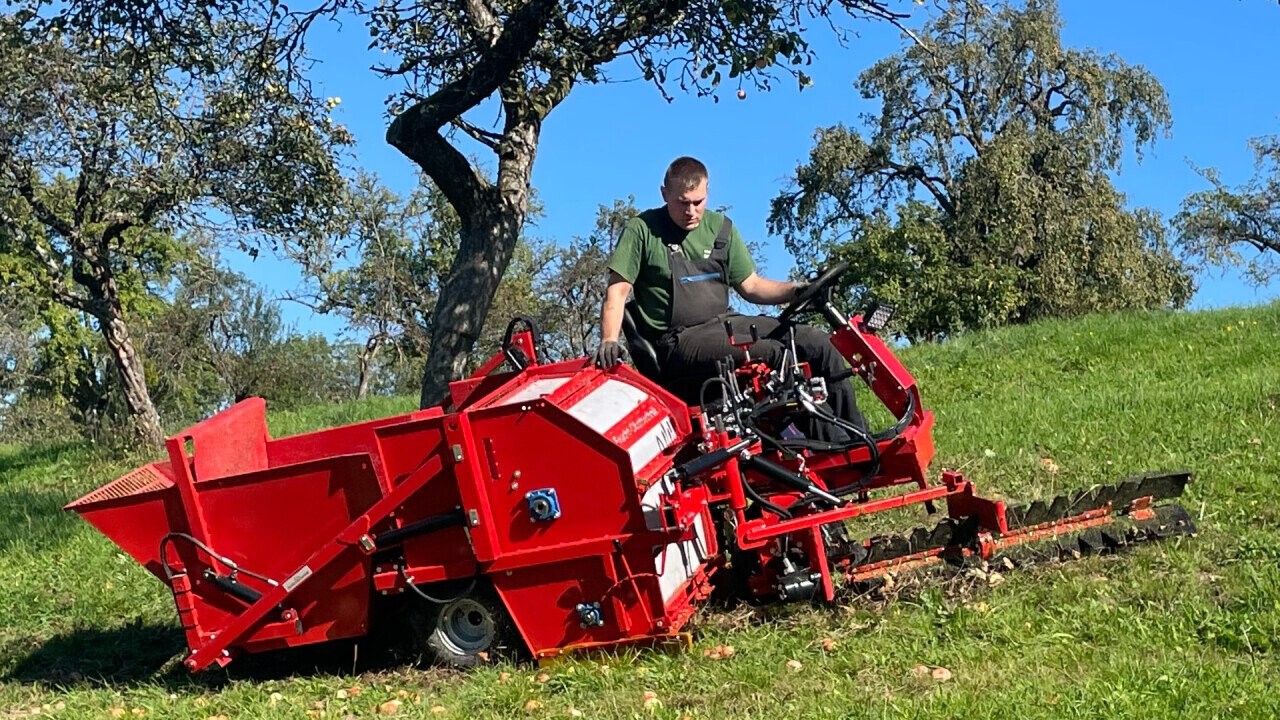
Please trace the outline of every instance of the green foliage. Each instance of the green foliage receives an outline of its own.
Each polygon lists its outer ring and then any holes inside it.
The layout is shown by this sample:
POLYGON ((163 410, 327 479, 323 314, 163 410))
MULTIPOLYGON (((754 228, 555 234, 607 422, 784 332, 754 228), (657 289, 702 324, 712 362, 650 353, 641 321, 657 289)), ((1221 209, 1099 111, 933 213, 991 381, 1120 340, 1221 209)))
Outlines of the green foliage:
MULTIPOLYGON (((1197 472, 1185 503, 1200 526, 1200 535, 1127 553, 1007 572, 999 585, 963 579, 922 592, 900 577, 903 596, 887 605, 847 596, 831 607, 709 608, 697 616, 692 650, 624 650, 572 656, 552 667, 500 664, 461 673, 374 663, 374 646, 361 643, 356 668, 350 646, 265 658, 239 658, 226 670, 191 677, 175 667, 184 642, 171 597, 158 580, 60 505, 132 469, 135 461, 109 461, 80 444, 0 448, 0 604, 0 708, 67 719, 142 716, 200 720, 222 714, 231 717, 381 717, 378 705, 400 699, 398 717, 479 718, 567 717, 573 707, 589 718, 847 717, 908 718, 1272 718, 1280 707, 1272 688, 1279 665, 1274 638, 1280 635, 1280 513, 1273 498, 1280 467, 1280 357, 1273 349, 1280 327, 1280 304, 1263 307, 1205 312, 1135 312, 1002 328, 908 348, 901 359, 920 381, 925 404, 937 413, 938 467, 961 467, 983 493, 1022 501, 1148 469, 1186 467, 1197 472), (912 674, 916 664, 947 667, 954 676, 941 683, 912 674), (733 656, 716 660, 707 654, 722 644, 735 648, 733 656)), ((274 437, 407 412, 417 398, 372 398, 364 402, 269 413, 274 437)), ((894 527, 931 522, 922 511, 894 527)), ((873 532, 855 520, 854 538, 873 532)))
POLYGON ((834 23, 853 17, 888 20, 903 17, 888 10, 889 3, 872 0, 829 0, 813 3, 790 0, 735 0, 731 2, 670 3, 640 0, 534 2, 490 7, 484 11, 453 0, 434 0, 430 2, 390 2, 369 14, 367 23, 372 42, 394 59, 378 69, 388 75, 410 75, 409 88, 393 101, 393 113, 417 104, 424 98, 423 88, 441 88, 468 76, 485 60, 495 59, 500 52, 493 35, 477 34, 473 28, 482 27, 493 33, 506 27, 528 37, 516 41, 531 44, 524 57, 516 58, 513 77, 525 82, 525 88, 503 88, 504 96, 545 116, 575 84, 608 82, 612 78, 605 66, 615 58, 626 57, 667 97, 674 89, 712 96, 725 84, 768 89, 780 74, 792 77, 804 87, 810 81, 803 71, 815 58, 805 38, 804 17, 824 17, 834 23))
MULTIPOLYGON (((145 377, 158 414, 168 428, 175 429, 196 422, 246 396, 259 395, 282 408, 351 397, 350 363, 320 335, 303 336, 284 324, 277 304, 246 278, 211 263, 204 255, 216 256, 206 245, 194 244, 176 269, 176 283, 152 299, 155 306, 135 328, 135 338, 145 362, 145 377)), ((121 441, 127 438, 128 417, 105 341, 85 317, 56 304, 47 304, 26 333, 17 336, 32 343, 13 365, 19 372, 4 376, 8 393, 0 422, 5 437, 53 437, 121 441)))
MULTIPOLYGON (((813 59, 804 38, 806 21, 817 18, 839 31, 846 21, 861 17, 897 21, 883 0, 807 0, 708 2, 533 0, 511 4, 449 0, 393 0, 372 5, 351 0, 329 0, 303 8, 214 0, 161 0, 142 6, 128 0, 73 0, 34 26, 42 30, 56 24, 95 32, 106 43, 143 59, 159 57, 197 78, 209 75, 208 56, 190 48, 208 36, 224 37, 228 48, 262 59, 261 66, 283 70, 283 86, 306 95, 307 33, 325 17, 362 22, 370 34, 370 44, 387 58, 374 72, 403 82, 403 89, 390 95, 388 141, 427 173, 459 217, 461 238, 430 321, 431 346, 422 386, 423 403, 428 405, 443 394, 446 383, 465 368, 517 246, 529 210, 532 171, 543 121, 578 84, 608 82, 614 61, 629 60, 665 95, 671 87, 713 95, 725 78, 765 88, 776 75, 790 75, 804 87, 810 80, 802 69, 813 59), (459 147, 473 140, 492 152, 497 171, 491 174, 459 147)), ((264 75, 250 72, 243 85, 262 89, 264 75)))
MULTIPOLYGON (((429 349, 430 319, 461 238, 460 220, 433 183, 427 178, 408 197, 402 198, 381 185, 376 178, 362 174, 351 185, 341 211, 345 220, 334 234, 287 245, 286 250, 302 265, 309 286, 295 298, 317 311, 343 317, 349 328, 342 352, 347 366, 359 369, 351 384, 367 393, 405 392, 407 379, 416 372, 420 381, 423 359, 429 349)), ((626 220, 637 212, 631 198, 598 208, 596 227, 590 235, 574 237, 564 245, 525 237, 517 245, 464 371, 472 371, 498 349, 509 322, 518 315, 532 318, 540 330, 542 349, 552 358, 580 357, 596 343, 608 252, 626 220)), ((531 214, 540 213, 535 201, 531 214)))
POLYGON ((37 307, 30 297, 11 285, 0 284, 0 413, 8 403, 5 399, 22 386, 29 377, 34 357, 33 348, 40 325, 36 319, 37 307))
POLYGON ((148 374, 155 378, 158 400, 171 401, 174 414, 185 422, 203 418, 216 410, 252 396, 264 397, 274 407, 284 408, 351 397, 337 352, 321 335, 303 335, 285 324, 277 302, 266 297, 264 290, 241 275, 195 259, 183 272, 172 303, 147 335, 149 356, 155 361, 148 374))
MULTIPOLYGON (((183 52, 200 67, 200 73, 183 72, 172 57, 117 42, 100 28, 70 28, 37 13, 54 11, 37 3, 0 18, 0 183, 0 278, 34 297, 77 313, 82 324, 101 333, 118 378, 96 380, 117 390, 141 440, 157 445, 163 434, 133 335, 165 304, 159 294, 168 284, 186 248, 177 238, 183 227, 209 226, 226 231, 276 232, 324 225, 337 181, 336 148, 351 141, 348 132, 328 120, 329 107, 284 86, 287 73, 257 55, 231 51, 242 28, 233 23, 215 23, 207 36, 189 37, 183 52)), ((83 342, 60 348, 52 337, 49 350, 64 353, 64 364, 86 361, 83 342)), ((78 370, 80 379, 98 371, 78 370)))
POLYGON ((348 184, 337 206, 337 222, 328 234, 299 238, 284 245, 286 253, 301 265, 307 288, 293 298, 318 312, 336 315, 347 323, 345 333, 354 364, 362 368, 353 382, 362 396, 375 381, 378 369, 403 365, 426 355, 430 334, 429 319, 460 238, 459 219, 437 188, 426 178, 405 198, 384 187, 374 175, 361 173, 348 184))
POLYGON ((557 250, 553 260, 538 277, 537 285, 544 309, 541 324, 545 331, 549 354, 558 358, 581 357, 592 351, 598 343, 601 313, 606 287, 607 265, 609 256, 627 221, 639 213, 632 195, 625 200, 615 199, 612 205, 598 205, 595 229, 588 235, 575 237, 557 250))
POLYGON ((1169 249, 1159 217, 1149 210, 1126 210, 1124 198, 1110 183, 1129 140, 1139 157, 1170 124, 1168 101, 1153 75, 1112 55, 1062 47, 1056 2, 1031 0, 1021 7, 1002 2, 991 9, 972 0, 950 0, 924 26, 917 43, 865 70, 856 84, 864 97, 881 100, 880 114, 867 118, 867 135, 843 125, 820 129, 807 163, 797 168, 794 187, 774 200, 769 224, 810 267, 825 255, 848 259, 857 271, 851 293, 855 300, 876 298, 900 305, 898 331, 911 338, 932 338, 974 328, 1115 309, 1179 307, 1191 297, 1190 275, 1169 249))
POLYGON ((1264 284, 1280 274, 1280 135, 1252 139, 1251 143, 1256 159, 1255 175, 1248 183, 1234 189, 1227 187, 1216 170, 1206 168, 1201 174, 1213 185, 1212 189, 1191 193, 1184 201, 1174 223, 1182 248, 1203 265, 1242 266, 1255 283, 1264 284))

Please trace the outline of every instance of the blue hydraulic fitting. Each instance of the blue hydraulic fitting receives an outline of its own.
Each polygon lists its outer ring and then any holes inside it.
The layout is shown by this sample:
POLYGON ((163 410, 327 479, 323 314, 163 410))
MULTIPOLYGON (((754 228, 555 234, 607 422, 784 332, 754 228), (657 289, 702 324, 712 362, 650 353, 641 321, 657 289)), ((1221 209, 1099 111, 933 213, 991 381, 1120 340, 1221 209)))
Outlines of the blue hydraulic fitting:
POLYGON ((581 603, 576 605, 575 609, 578 614, 581 627, 585 628, 600 627, 604 625, 603 612, 599 602, 593 602, 591 603, 581 603))
POLYGON ((561 516, 561 510, 556 491, 551 488, 545 488, 530 491, 525 495, 531 520, 536 522, 551 521, 561 516))

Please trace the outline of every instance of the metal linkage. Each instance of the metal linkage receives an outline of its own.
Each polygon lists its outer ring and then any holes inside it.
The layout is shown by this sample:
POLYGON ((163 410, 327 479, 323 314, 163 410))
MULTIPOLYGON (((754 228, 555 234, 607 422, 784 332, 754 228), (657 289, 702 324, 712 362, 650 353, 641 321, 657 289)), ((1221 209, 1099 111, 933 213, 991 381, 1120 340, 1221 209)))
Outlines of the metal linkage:
POLYGON ((903 534, 874 537, 861 545, 845 546, 837 563, 843 565, 847 580, 860 581, 943 562, 959 563, 971 559, 1072 557, 1089 554, 1113 552, 1138 543, 1196 533, 1195 525, 1186 510, 1176 503, 1157 507, 1153 503, 1181 496, 1191 476, 1188 472, 1170 472, 1136 476, 1117 483, 1061 495, 1053 499, 1005 508, 1006 531, 1002 533, 982 524, 977 516, 948 518, 931 527, 919 527, 903 534))

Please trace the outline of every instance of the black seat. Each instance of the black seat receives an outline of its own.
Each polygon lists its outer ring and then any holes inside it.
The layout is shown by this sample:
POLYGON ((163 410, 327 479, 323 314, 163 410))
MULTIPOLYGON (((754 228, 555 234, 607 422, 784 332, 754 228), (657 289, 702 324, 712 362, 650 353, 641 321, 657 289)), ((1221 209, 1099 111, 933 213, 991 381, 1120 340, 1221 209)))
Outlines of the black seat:
POLYGON ((632 364, 644 376, 654 381, 689 405, 697 405, 700 401, 700 390, 706 378, 689 375, 683 375, 675 377, 665 377, 659 355, 654 345, 640 329, 641 317, 633 299, 624 305, 623 322, 623 335, 629 348, 632 364))
POLYGON ((634 300, 625 303, 622 324, 623 334, 628 346, 633 363, 638 371, 645 376, 656 381, 661 375, 661 367, 656 350, 653 345, 642 333, 638 325, 639 312, 634 300))

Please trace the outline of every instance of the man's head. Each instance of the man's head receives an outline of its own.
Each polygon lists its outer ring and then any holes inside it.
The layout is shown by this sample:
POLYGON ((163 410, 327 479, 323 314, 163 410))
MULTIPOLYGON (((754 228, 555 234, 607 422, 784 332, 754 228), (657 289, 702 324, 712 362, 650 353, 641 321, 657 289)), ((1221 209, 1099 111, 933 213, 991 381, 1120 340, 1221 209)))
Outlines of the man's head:
POLYGON ((686 156, 675 159, 669 166, 665 174, 661 193, 670 217, 676 225, 688 231, 698 228, 706 207, 708 175, 706 165, 694 158, 686 156))

